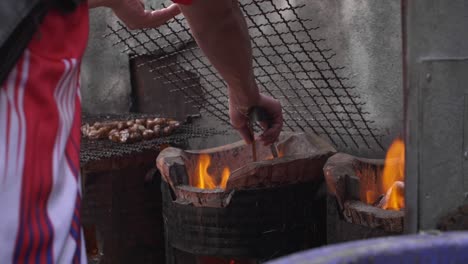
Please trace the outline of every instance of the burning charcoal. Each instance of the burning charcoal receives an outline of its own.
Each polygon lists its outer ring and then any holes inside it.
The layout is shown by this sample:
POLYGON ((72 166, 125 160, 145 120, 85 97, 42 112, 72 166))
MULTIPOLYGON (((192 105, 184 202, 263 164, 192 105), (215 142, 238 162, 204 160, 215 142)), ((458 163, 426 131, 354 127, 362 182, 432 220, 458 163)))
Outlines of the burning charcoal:
POLYGON ((145 140, 153 139, 155 136, 155 132, 152 130, 145 130, 142 135, 145 140))

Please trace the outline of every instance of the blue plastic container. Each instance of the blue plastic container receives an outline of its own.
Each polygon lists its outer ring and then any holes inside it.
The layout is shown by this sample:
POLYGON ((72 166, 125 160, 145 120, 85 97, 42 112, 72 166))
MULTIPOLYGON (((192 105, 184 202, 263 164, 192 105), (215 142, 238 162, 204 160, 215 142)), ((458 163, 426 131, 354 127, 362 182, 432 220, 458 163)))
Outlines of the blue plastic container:
POLYGON ((453 232, 451 233, 425 234, 405 236, 400 236, 358 241, 346 243, 323 247, 312 250, 291 255, 274 261, 268 262, 268 264, 356 264, 391 264, 395 263, 402 264, 413 264, 417 263, 432 264, 468 264, 468 232, 453 232))

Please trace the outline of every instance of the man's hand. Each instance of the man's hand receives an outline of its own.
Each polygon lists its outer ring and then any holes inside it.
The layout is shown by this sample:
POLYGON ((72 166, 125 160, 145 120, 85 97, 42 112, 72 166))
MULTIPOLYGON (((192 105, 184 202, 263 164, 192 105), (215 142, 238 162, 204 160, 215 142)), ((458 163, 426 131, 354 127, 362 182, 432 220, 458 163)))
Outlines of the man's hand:
MULTIPOLYGON (((258 101, 255 105, 265 109, 270 117, 272 122, 269 128, 267 123, 260 123, 260 124, 264 130, 262 134, 260 135, 259 140, 263 142, 264 145, 270 145, 274 143, 278 137, 282 129, 283 124, 283 120, 281 104, 275 99, 271 97, 267 96, 261 94, 258 101)), ((253 137, 250 132, 248 125, 249 120, 246 113, 243 113, 230 99, 230 108, 229 112, 232 126, 237 130, 242 137, 248 144, 252 143, 253 137)))
POLYGON ((180 13, 179 8, 177 4, 173 4, 166 8, 154 11, 146 10, 144 4, 141 0, 89 0, 89 4, 90 8, 101 6, 103 6, 111 8, 119 19, 123 21, 127 27, 131 29, 150 28, 154 28, 162 25, 180 13))
POLYGON ((248 118, 246 114, 249 107, 256 106, 264 108, 273 119, 272 128, 267 128, 265 124, 261 124, 264 130, 259 139, 266 145, 274 143, 281 132, 283 121, 280 103, 273 98, 260 94, 256 83, 252 65, 253 59, 249 33, 246 22, 237 0, 194 0, 191 5, 179 5, 190 26, 192 33, 201 49, 226 82, 228 86, 231 124, 237 129, 244 140, 248 143, 252 143, 252 136, 248 130, 248 118))

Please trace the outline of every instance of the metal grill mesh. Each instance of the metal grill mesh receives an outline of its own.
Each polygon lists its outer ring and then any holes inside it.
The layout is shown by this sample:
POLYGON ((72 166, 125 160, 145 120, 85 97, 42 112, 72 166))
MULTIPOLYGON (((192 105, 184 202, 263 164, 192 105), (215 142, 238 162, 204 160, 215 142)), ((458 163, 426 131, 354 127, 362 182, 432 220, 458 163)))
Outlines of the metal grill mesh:
MULTIPOLYGON (((185 123, 170 136, 128 144, 116 143, 109 140, 94 140, 82 139, 81 145, 80 162, 83 165, 89 162, 121 157, 127 157, 133 154, 140 153, 150 150, 158 151, 160 146, 167 144, 181 147, 185 145, 188 139, 195 138, 201 138, 224 133, 226 132, 213 129, 201 128, 191 124, 185 123)), ((129 114, 115 115, 89 115, 83 114, 83 123, 90 123, 107 121, 130 120, 130 119, 156 117, 153 115, 129 114)))
MULTIPOLYGON (((344 67, 334 65, 333 60, 335 53, 327 47, 324 39, 317 37, 318 29, 311 19, 302 18, 299 14, 304 5, 293 5, 291 0, 241 0, 240 4, 246 17, 252 41, 254 57, 254 68, 257 81, 262 91, 281 100, 284 109, 285 129, 295 131, 310 131, 326 137, 337 146, 345 148, 353 147, 381 148, 379 131, 371 127, 373 121, 368 119, 369 113, 363 110, 365 104, 355 92, 355 87, 347 84, 351 81, 344 77, 344 67)), ((156 58, 148 62, 155 79, 160 79, 173 86, 184 94, 189 102, 224 122, 229 123, 226 85, 194 42, 184 17, 178 17, 157 29, 129 31, 122 23, 109 27, 110 32, 106 37, 115 38, 114 45, 121 48, 122 52, 129 53, 131 57, 151 54, 156 58), (186 70, 195 73, 195 77, 187 79, 186 70), (166 63, 169 57, 177 57, 176 62, 166 63)))

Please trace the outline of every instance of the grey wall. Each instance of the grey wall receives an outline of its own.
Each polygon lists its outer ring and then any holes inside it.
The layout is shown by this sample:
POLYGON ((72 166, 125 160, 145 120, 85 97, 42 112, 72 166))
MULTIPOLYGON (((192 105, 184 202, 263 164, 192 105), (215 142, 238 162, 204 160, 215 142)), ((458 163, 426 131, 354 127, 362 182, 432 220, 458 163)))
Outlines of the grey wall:
MULTIPOLYGON (((367 104, 364 110, 371 112, 370 119, 375 121, 374 127, 381 129, 384 136, 383 142, 386 147, 402 130, 402 96, 400 0, 329 0, 325 1, 297 0, 291 0, 297 4, 307 4, 302 15, 313 19, 322 28, 317 32, 328 41, 326 45, 335 50, 337 55, 332 61, 337 65, 343 65, 347 67, 346 71, 351 77, 350 83, 358 87, 357 91, 367 104)), ((100 37, 106 33, 106 22, 114 22, 108 12, 100 10, 91 12, 91 40, 83 66, 83 104, 85 110, 93 112, 124 112, 129 110, 129 103, 128 96, 130 92, 127 57, 112 49, 109 42, 100 37)), ((363 148, 348 151, 355 154, 372 157, 383 157, 383 150, 370 150, 363 148)), ((162 0, 150 0, 157 5, 162 0)))
POLYGON ((167 1, 159 0, 148 0, 146 1, 147 5, 149 5, 155 7, 161 6, 162 4, 163 3, 167 1))
MULTIPOLYGON (((337 54, 333 62, 337 65, 343 65, 348 68, 344 71, 350 74, 351 79, 350 84, 354 85, 366 105, 363 109, 371 113, 369 119, 375 121, 374 127, 381 129, 384 136, 383 143, 385 147, 402 132, 403 118, 402 114, 403 104, 402 81, 402 56, 400 0, 335 0, 319 1, 297 0, 296 4, 305 3, 308 7, 305 16, 310 17, 316 21, 321 28, 318 33, 327 39, 327 43, 337 54)), ((355 154, 374 157, 383 155, 382 151, 369 151, 365 149, 352 150, 355 154)))
MULTIPOLYGON (((129 111, 131 106, 130 96, 131 88, 128 55, 121 53, 121 47, 113 47, 114 39, 103 38, 104 35, 108 33, 107 25, 114 25, 118 20, 110 10, 106 8, 96 8, 90 10, 90 32, 88 46, 82 64, 82 85, 83 111, 91 113, 124 113, 129 111)), ((160 6, 165 1, 159 0, 146 0, 147 7, 153 6, 156 7, 160 6)))
MULTIPOLYGON (((407 230, 411 232, 436 228, 438 221, 457 208, 468 202, 468 74, 468 38, 466 34, 468 5, 466 0, 452 0, 449 5, 444 0, 405 0, 406 6, 405 18, 406 54, 406 70, 405 91, 407 98, 405 123, 407 148, 406 153, 406 178, 405 194, 407 217, 407 230)), ((459 224, 457 220, 453 222, 459 224)))
POLYGON ((128 112, 130 107, 130 76, 128 59, 128 55, 121 53, 119 49, 112 47, 112 41, 103 37, 107 32, 107 25, 115 23, 116 19, 112 12, 104 7, 90 10, 90 32, 88 45, 82 65, 82 99, 83 111, 91 113, 117 113, 128 112))

